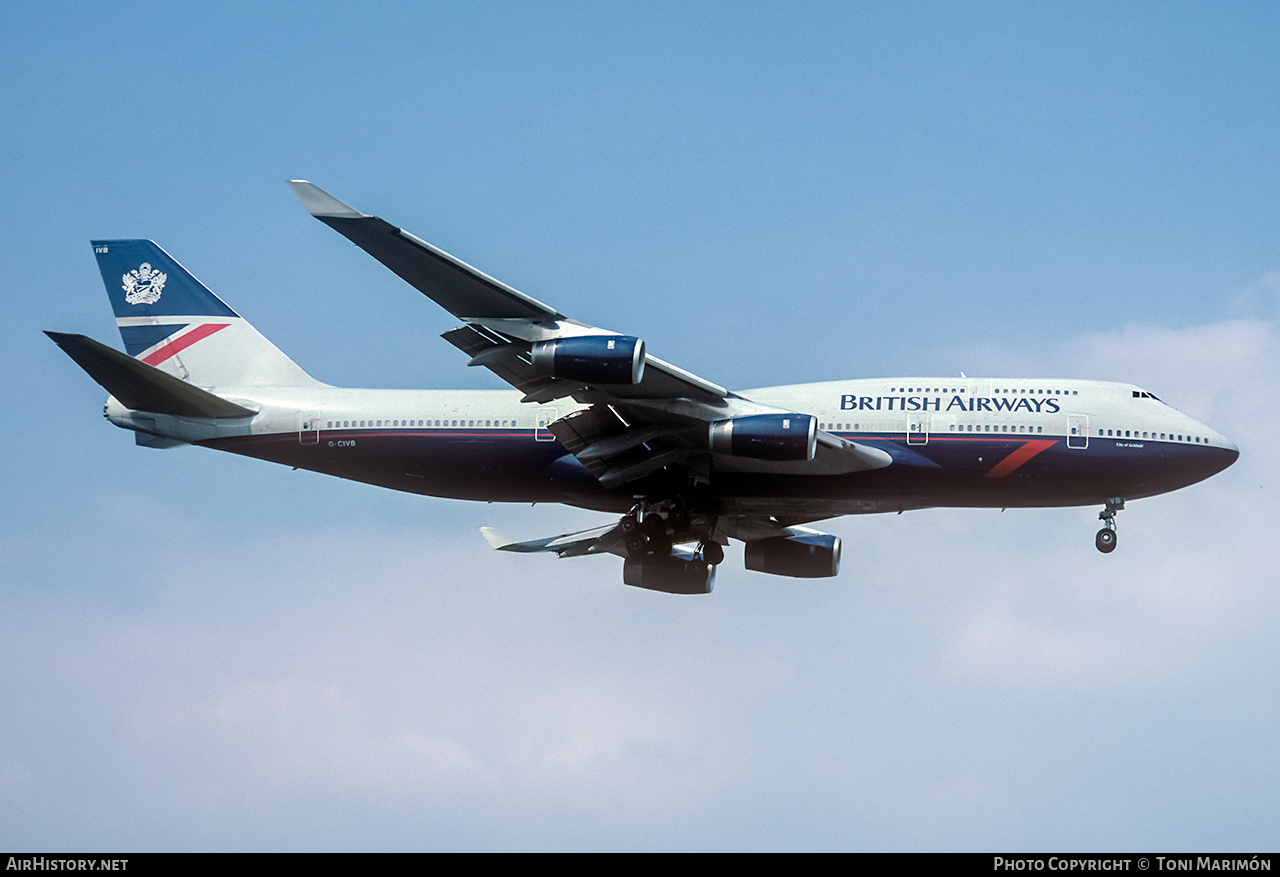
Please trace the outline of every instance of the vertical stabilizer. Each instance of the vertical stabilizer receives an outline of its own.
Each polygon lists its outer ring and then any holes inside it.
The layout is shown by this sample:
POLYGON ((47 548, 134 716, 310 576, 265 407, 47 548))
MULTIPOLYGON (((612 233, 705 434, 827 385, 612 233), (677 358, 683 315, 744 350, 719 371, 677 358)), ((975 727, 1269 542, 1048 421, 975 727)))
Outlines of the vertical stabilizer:
POLYGON ((319 384, 151 240, 143 240, 92 241, 93 248, 128 355, 200 387, 313 386, 319 384))

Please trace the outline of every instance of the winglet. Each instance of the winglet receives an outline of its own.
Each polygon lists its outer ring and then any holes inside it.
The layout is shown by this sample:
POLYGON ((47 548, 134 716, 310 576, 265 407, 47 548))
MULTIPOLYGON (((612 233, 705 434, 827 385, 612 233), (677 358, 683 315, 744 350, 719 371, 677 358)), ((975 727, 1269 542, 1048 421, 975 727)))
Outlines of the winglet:
POLYGON ((366 214, 361 213, 308 181, 302 180, 289 180, 288 183, 310 214, 315 217, 327 217, 353 219, 367 218, 366 214))
POLYGON ((493 549, 501 550, 507 546, 513 544, 514 540, 502 533, 496 529, 489 527, 480 527, 480 532, 493 549))

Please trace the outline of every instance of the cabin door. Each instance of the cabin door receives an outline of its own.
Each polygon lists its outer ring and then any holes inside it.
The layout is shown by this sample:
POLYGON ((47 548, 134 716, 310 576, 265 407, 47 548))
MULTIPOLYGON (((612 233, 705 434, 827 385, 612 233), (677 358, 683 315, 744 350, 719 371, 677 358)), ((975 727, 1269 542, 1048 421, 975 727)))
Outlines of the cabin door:
POLYGON ((1078 449, 1085 449, 1088 445, 1088 417, 1084 415, 1068 415, 1067 444, 1069 448, 1078 449))
POLYGON ((540 408, 537 412, 535 434, 536 441, 554 441, 555 437, 549 429, 549 425, 556 420, 556 408, 540 408))
POLYGON ((313 445, 319 443, 319 432, 321 425, 321 413, 313 411, 299 411, 299 440, 302 445, 313 445))
POLYGON ((928 413, 922 412, 912 412, 908 415, 907 434, 907 443, 914 445, 922 445, 928 443, 929 421, 928 413))

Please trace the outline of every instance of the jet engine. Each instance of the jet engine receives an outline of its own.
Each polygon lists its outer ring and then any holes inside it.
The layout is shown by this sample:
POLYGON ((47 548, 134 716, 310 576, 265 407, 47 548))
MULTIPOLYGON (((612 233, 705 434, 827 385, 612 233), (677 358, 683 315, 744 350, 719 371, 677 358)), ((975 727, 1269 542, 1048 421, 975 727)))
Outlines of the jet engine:
POLYGON ((642 378, 645 361, 645 343, 636 336, 611 336, 568 337, 533 343, 531 350, 531 364, 536 371, 559 378, 590 384, 638 384, 642 378))
POLYGON ((747 569, 776 575, 805 578, 832 577, 838 573, 841 549, 841 539, 834 535, 814 533, 810 534, 782 536, 747 542, 745 546, 745 565, 747 569))
POLYGON ((707 594, 712 591, 715 575, 715 567, 703 561, 683 559, 672 555, 651 555, 625 558, 623 570, 623 581, 627 585, 674 594, 707 594))
POLYGON ((712 423, 709 428, 709 448, 714 453, 776 461, 801 461, 813 459, 816 449, 817 419, 811 415, 797 414, 762 414, 741 416, 712 423))

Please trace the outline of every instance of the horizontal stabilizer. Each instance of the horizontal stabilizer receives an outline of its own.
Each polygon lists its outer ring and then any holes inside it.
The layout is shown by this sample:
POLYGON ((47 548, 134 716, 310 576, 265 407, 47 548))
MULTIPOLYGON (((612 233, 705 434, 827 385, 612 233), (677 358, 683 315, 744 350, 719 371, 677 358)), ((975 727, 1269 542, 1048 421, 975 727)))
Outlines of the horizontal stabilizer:
POLYGON ((83 335, 46 331, 47 335, 91 377, 128 409, 184 417, 221 419, 253 417, 256 412, 226 400, 83 335))
POLYGON ((140 431, 133 432, 136 446, 154 449, 168 449, 179 447, 188 446, 188 442, 169 437, 152 434, 140 431))

